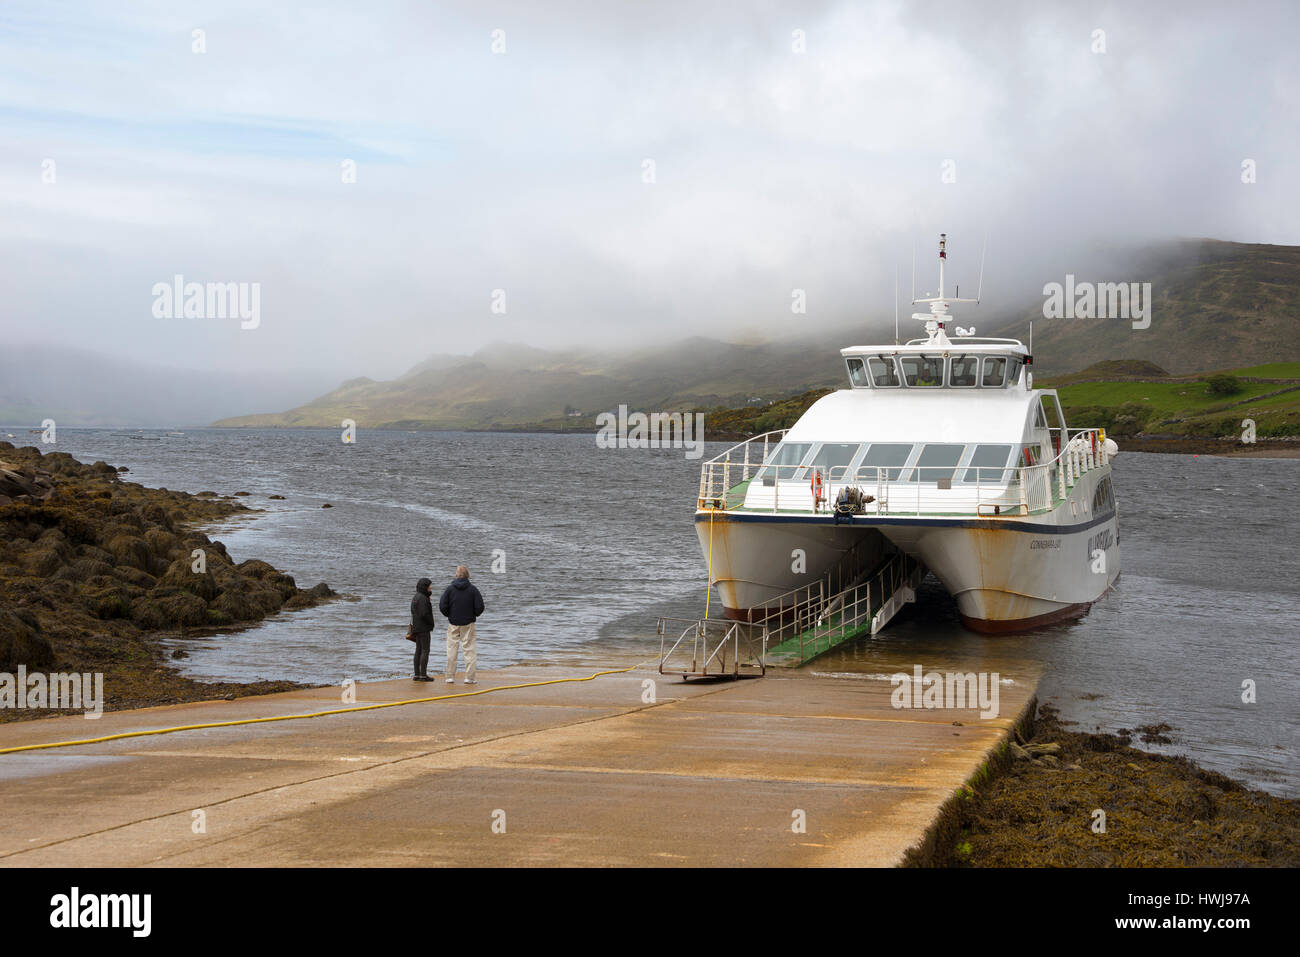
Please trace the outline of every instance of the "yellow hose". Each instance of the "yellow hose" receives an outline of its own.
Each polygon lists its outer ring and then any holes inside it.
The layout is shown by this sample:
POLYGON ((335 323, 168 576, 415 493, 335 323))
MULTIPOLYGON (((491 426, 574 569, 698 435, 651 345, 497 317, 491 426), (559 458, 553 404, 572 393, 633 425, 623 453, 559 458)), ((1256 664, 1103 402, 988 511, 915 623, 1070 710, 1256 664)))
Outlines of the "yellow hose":
POLYGON ((107 742, 117 740, 177 732, 311 718, 357 712, 485 694, 500 691, 518 689, 570 682, 586 682, 602 676, 625 673, 640 665, 634 665, 628 668, 597 672, 587 677, 554 679, 522 684, 502 686, 469 692, 456 693, 439 696, 343 708, 304 714, 284 715, 127 732, 87 739, 27 745, 0 749, 0 754, 5 754, 107 742))
POLYGON ((715 509, 710 508, 709 531, 708 565, 706 587, 706 609, 705 620, 708 620, 709 605, 711 594, 711 589, 713 581, 712 576, 713 522, 715 509))

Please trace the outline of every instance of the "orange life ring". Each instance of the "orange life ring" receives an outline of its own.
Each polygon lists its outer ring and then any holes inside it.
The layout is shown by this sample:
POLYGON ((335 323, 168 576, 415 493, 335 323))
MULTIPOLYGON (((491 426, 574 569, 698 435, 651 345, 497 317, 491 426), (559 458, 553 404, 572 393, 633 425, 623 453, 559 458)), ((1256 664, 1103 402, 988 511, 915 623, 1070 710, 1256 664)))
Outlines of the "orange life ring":
POLYGON ((814 470, 811 475, 810 484, 813 496, 815 501, 820 501, 822 497, 823 484, 821 475, 819 471, 814 470))

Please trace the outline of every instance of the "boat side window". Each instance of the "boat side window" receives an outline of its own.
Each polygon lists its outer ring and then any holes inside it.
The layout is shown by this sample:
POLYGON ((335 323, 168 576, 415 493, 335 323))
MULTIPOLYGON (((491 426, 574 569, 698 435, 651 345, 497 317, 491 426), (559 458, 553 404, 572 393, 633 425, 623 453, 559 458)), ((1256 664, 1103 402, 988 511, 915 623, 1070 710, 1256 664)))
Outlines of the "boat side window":
POLYGON ((802 473, 797 470, 812 447, 812 443, 792 443, 782 442, 772 453, 757 477, 762 479, 762 484, 771 486, 777 477, 784 482, 798 478, 802 473))
POLYGON ((979 355, 959 355, 953 357, 950 362, 949 377, 949 385, 957 388, 975 387, 978 381, 979 355))
POLYGON ((966 446, 959 444, 932 444, 924 445, 914 467, 910 473, 907 481, 933 483, 940 479, 951 479, 966 446))
POLYGON ((983 361, 983 374, 982 385, 986 388, 996 388, 1004 385, 1007 361, 1005 356, 986 356, 983 361))
POLYGON ((1114 508, 1114 502, 1113 491, 1110 478, 1106 477, 1099 482, 1094 494, 1093 503, 1093 509, 1094 513, 1110 510, 1114 508))
POLYGON ((1005 470, 1013 448, 1010 444, 981 444, 976 446, 965 470, 962 481, 968 483, 1006 483, 1010 477, 1005 470))
POLYGON ((861 447, 857 444, 824 443, 813 458, 810 465, 817 468, 822 469, 828 482, 844 482, 847 468, 861 447))
POLYGON ((1021 369, 1024 363, 1021 358, 1012 356, 1010 360, 1008 372, 1008 377, 1007 386, 1015 385, 1019 382, 1021 369))
POLYGON ((873 356, 868 359, 868 365, 874 384, 877 388, 898 387, 900 383, 894 358, 890 356, 873 356))
POLYGON ((863 362, 860 358, 852 357, 847 360, 848 371, 851 384, 854 388, 864 388, 869 387, 869 383, 863 362))
POLYGON ((908 387, 940 387, 943 382, 943 370, 944 360, 940 357, 935 356, 913 355, 899 357, 904 381, 908 387))
POLYGON ((874 481, 879 477, 889 481, 896 481, 913 450, 912 444, 890 443, 873 443, 869 447, 857 471, 858 480, 869 482, 874 481))

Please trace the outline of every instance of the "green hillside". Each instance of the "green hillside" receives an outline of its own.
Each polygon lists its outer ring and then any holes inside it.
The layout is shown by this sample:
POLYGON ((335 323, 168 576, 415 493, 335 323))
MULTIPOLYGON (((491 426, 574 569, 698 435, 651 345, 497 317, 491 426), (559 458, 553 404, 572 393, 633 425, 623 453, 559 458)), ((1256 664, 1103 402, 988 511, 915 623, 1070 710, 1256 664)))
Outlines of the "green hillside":
POLYGON ((1229 437, 1241 435, 1243 419, 1253 419, 1258 437, 1300 436, 1300 363, 1274 363, 1224 371, 1195 378, 1128 380, 1067 381, 1085 377, 1090 370, 1056 380, 1035 381, 1038 387, 1057 388, 1068 422, 1075 427, 1100 426, 1117 435, 1157 434, 1202 437, 1229 437))
MULTIPOLYGON (((1115 359, 1058 379, 1035 380, 1035 388, 1056 388, 1071 428, 1102 427, 1118 437, 1154 434, 1204 438, 1241 436, 1243 418, 1254 419, 1258 438, 1300 436, 1300 363, 1274 363, 1222 372, 1197 378, 1172 378, 1154 364, 1115 359), (1140 367, 1153 377, 1148 380, 1093 378, 1122 369, 1129 372, 1140 367), (1233 390, 1219 395, 1211 389, 1211 378, 1224 375, 1237 382, 1221 382, 1218 388, 1233 390)), ((788 428, 818 399, 830 390, 818 389, 768 406, 704 410, 709 437, 726 438, 788 428)))

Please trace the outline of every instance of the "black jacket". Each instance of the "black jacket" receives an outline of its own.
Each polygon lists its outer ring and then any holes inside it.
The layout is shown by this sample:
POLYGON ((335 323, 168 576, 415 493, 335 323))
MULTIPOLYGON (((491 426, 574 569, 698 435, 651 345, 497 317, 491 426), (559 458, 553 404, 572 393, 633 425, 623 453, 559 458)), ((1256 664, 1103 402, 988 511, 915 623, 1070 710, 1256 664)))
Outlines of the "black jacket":
POLYGON ((435 627, 435 623, 429 590, 432 581, 427 578, 422 578, 417 582, 415 595, 411 602, 411 617, 412 635, 424 635, 431 634, 435 627))
POLYGON ((456 579, 446 589, 440 599, 439 610, 453 625, 466 625, 474 622, 484 612, 484 603, 480 591, 466 579, 456 579))

